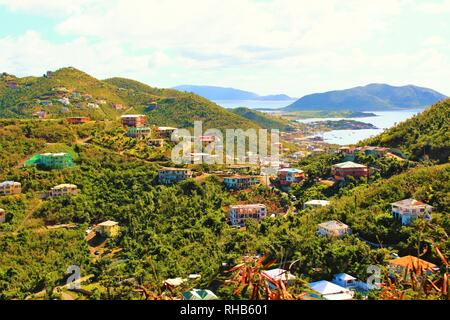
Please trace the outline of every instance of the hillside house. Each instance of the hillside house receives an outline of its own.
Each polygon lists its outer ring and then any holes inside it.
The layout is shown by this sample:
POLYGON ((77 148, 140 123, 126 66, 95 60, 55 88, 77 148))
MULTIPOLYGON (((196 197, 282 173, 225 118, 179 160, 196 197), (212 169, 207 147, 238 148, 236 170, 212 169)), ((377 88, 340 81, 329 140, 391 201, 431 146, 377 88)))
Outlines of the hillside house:
POLYGON ((305 202, 303 208, 303 209, 312 208, 318 208, 327 206, 331 203, 329 201, 325 200, 310 200, 312 201, 305 202))
POLYGON ((309 284, 310 288, 320 294, 324 299, 329 300, 352 300, 354 296, 354 292, 348 289, 335 284, 325 280, 314 282, 309 284))
POLYGON ((339 221, 334 220, 319 224, 318 227, 317 234, 322 236, 335 237, 342 237, 347 234, 351 234, 351 230, 349 226, 339 221))
POLYGON ((230 177, 225 177, 223 182, 226 188, 230 190, 240 190, 247 189, 255 185, 257 185, 261 183, 259 177, 255 176, 243 176, 238 175, 230 177))
POLYGON ((164 145, 164 141, 165 143, 164 139, 150 139, 146 141, 149 146, 159 147, 163 147, 164 145))
POLYGON ((125 115, 121 116, 121 121, 124 126, 133 127, 144 127, 147 121, 147 117, 145 115, 137 114, 135 115, 125 115))
POLYGON ((398 221, 403 225, 407 225, 411 223, 415 219, 419 218, 423 218, 427 220, 431 220, 431 214, 433 207, 420 201, 413 199, 406 199, 391 204, 391 211, 393 218, 398 221))
POLYGON ((5 210, 0 208, 0 223, 2 223, 6 222, 6 212, 5 210))
POLYGON ((193 290, 186 292, 185 291, 182 295, 184 300, 218 300, 218 298, 213 292, 209 290, 197 289, 193 289, 193 290))
POLYGON ((232 226, 239 227, 244 226, 246 220, 250 219, 254 219, 258 221, 258 222, 267 217, 267 207, 262 204, 251 204, 247 205, 236 205, 230 207, 229 216, 230 221, 232 226))
POLYGON ((59 169, 63 169, 68 168, 74 166, 74 163, 71 155, 67 153, 44 153, 46 154, 41 154, 37 156, 35 165, 36 163, 38 166, 48 170, 59 169))
POLYGON ((191 170, 190 169, 176 168, 163 168, 158 171, 159 176, 158 181, 159 179, 159 183, 167 185, 175 183, 191 178, 193 174, 191 170))
POLYGON ((437 271, 439 269, 436 265, 416 257, 412 256, 406 256, 388 261, 388 265, 389 271, 390 276, 394 276, 397 275, 401 277, 410 272, 414 269, 418 274, 420 271, 424 271, 430 273, 437 271))
POLYGON ((67 97, 63 97, 63 98, 57 100, 57 102, 58 102, 64 105, 65 106, 69 106, 71 104, 69 99, 67 97))
POLYGON ((123 110, 124 108, 124 106, 123 105, 118 103, 115 103, 112 105, 115 110, 123 110))
POLYGON ((50 101, 40 101, 40 105, 45 106, 51 106, 54 104, 50 101))
POLYGON ((112 238, 117 236, 119 234, 120 228, 118 222, 112 221, 106 221, 97 225, 96 229, 95 229, 98 234, 104 237, 112 238))
POLYGON ((269 283, 269 287, 273 290, 277 287, 276 285, 282 281, 285 285, 286 286, 293 284, 296 279, 297 278, 293 275, 287 270, 281 269, 282 268, 278 268, 269 270, 261 272, 263 273, 261 274, 267 279, 269 283))
POLYGON ((177 130, 177 128, 171 127, 158 127, 157 130, 157 132, 160 138, 167 139, 171 139, 172 134, 177 130))
POLYGON ((94 109, 98 109, 99 107, 99 105, 95 103, 89 103, 88 102, 87 107, 94 109))
POLYGON ((71 196, 76 195, 78 194, 78 190, 76 185, 72 184, 61 184, 51 188, 47 194, 47 198, 51 198, 65 196, 71 196))
POLYGON ((90 121, 90 118, 86 117, 68 117, 66 119, 69 124, 74 124, 74 125, 78 124, 82 124, 86 123, 90 121))
POLYGON ((47 114, 48 113, 44 110, 42 110, 37 112, 36 112, 32 115, 34 119, 42 119, 46 118, 47 114))
POLYGON ((346 176, 361 177, 368 177, 369 175, 369 170, 367 166, 349 161, 341 163, 332 166, 332 173, 335 179, 339 181, 341 180, 345 180, 346 176))
POLYGON ((130 137, 135 138, 139 138, 148 137, 151 133, 151 128, 147 127, 128 127, 127 136, 130 137))
POLYGON ((345 161, 354 161, 355 159, 355 155, 356 147, 346 146, 339 148, 339 154, 341 154, 344 158, 345 161))
POLYGON ((361 147, 357 148, 357 152, 361 152, 368 156, 372 155, 377 158, 383 157, 387 155, 390 149, 389 148, 373 146, 363 146, 365 147, 361 147))
POLYGON ((284 168, 286 169, 282 169, 278 170, 277 175, 279 183, 284 186, 286 185, 290 185, 294 183, 298 183, 304 180, 305 178, 305 174, 303 170, 292 168, 284 168))
POLYGON ((0 195, 7 195, 20 194, 22 190, 21 189, 21 183, 13 181, 5 181, 0 183, 0 195))

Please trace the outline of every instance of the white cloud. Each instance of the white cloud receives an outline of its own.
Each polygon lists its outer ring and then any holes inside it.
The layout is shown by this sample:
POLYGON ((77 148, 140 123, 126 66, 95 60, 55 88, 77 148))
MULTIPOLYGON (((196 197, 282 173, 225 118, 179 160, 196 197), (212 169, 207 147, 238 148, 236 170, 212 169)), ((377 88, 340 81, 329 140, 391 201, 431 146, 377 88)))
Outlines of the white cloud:
POLYGON ((60 1, 26 0, 8 1, 0 0, 0 5, 4 4, 13 10, 49 15, 59 19, 55 31, 73 41, 53 43, 42 34, 30 32, 19 37, 0 39, 0 69, 26 74, 39 74, 48 69, 69 65, 80 68, 101 78, 116 75, 130 77, 156 85, 170 86, 182 83, 192 83, 234 86, 263 93, 287 92, 296 96, 313 91, 340 88, 372 82, 414 82, 425 74, 430 75, 429 68, 441 76, 448 65, 448 50, 441 42, 446 38, 438 34, 421 34, 415 52, 393 45, 382 48, 401 20, 408 21, 408 9, 436 12, 437 4, 441 11, 450 0, 423 7, 415 0, 342 1, 278 0, 267 1, 247 0, 193 0, 189 1, 171 0, 102 0, 60 1), (429 50, 431 61, 424 53, 429 50))

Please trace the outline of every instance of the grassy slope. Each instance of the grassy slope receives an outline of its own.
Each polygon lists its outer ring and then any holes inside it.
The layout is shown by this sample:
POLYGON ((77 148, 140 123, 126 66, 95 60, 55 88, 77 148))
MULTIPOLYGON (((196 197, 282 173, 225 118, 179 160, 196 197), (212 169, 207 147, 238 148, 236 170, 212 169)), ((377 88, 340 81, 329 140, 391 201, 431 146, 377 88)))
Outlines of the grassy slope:
POLYGON ((443 163, 448 161, 450 154, 450 98, 436 104, 410 119, 403 122, 381 134, 375 137, 362 142, 361 144, 386 146, 399 149, 410 154, 416 159, 422 159, 426 155, 431 159, 443 163))

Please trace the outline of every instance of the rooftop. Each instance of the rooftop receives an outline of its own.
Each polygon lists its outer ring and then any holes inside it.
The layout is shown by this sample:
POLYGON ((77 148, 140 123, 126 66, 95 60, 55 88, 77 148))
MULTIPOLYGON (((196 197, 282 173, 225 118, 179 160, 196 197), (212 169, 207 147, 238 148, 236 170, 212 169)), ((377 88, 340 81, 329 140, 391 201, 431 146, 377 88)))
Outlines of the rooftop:
POLYGON ((103 222, 97 225, 100 226, 105 227, 109 227, 118 225, 118 222, 113 221, 109 220, 104 222, 103 222))
MULTIPOLYGON (((312 289, 317 292, 323 295, 328 295, 345 294, 349 293, 349 290, 333 283, 325 280, 320 280, 322 281, 313 282, 309 284, 312 289)), ((337 299, 332 299, 335 300, 337 299)))
POLYGON ((61 184, 59 185, 58 185, 52 188, 53 189, 59 189, 70 188, 68 189, 73 188, 77 188, 77 186, 73 184, 61 184))
POLYGON ((346 168, 368 168, 364 165, 355 163, 351 161, 346 161, 348 162, 338 163, 340 164, 335 164, 334 167, 339 168, 345 169, 346 168))
POLYGON ((20 183, 12 181, 5 181, 0 183, 0 187, 9 186, 17 185, 20 184, 20 183))
POLYGON ((351 281, 356 280, 358 279, 348 274, 344 273, 338 273, 340 274, 336 274, 335 273, 334 278, 337 279, 345 281, 351 281))
POLYGON ((297 278, 296 277, 286 270, 278 268, 270 270, 268 270, 263 272, 263 274, 275 281, 286 280, 294 280, 297 278))
POLYGON ((158 170, 161 171, 190 171, 190 169, 184 168, 171 168, 165 167, 158 170))
POLYGON ((341 229, 345 229, 349 228, 349 226, 339 221, 333 220, 327 222, 319 224, 319 227, 326 229, 330 229, 334 230, 341 229))
POLYGON ((122 115, 121 118, 132 118, 145 117, 145 115, 139 114, 133 114, 131 115, 122 115))
POLYGON ((299 169, 293 168, 283 168, 285 169, 281 169, 277 172, 281 173, 285 172, 292 173, 303 173, 304 171, 299 169))
POLYGON ((175 130, 179 128, 171 127, 158 127, 157 130, 160 131, 175 130))
POLYGON ((306 202, 305 205, 319 205, 324 206, 329 205, 330 202, 326 200, 313 200, 306 202))
POLYGON ((429 206, 427 204, 417 200, 413 199, 409 198, 411 199, 407 199, 392 203, 391 205, 394 205, 402 207, 416 207, 429 206))
POLYGON ((41 156, 59 157, 66 156, 69 154, 67 153, 43 153, 45 154, 41 154, 41 156))
POLYGON ((230 207, 233 209, 253 209, 253 208, 257 209, 261 208, 265 208, 267 207, 263 204, 248 204, 246 205, 234 205, 230 207))
POLYGON ((419 267, 426 270, 431 270, 437 268, 437 266, 431 263, 413 256, 406 256, 404 257, 403 257, 388 261, 390 264, 398 266, 409 269, 414 268, 412 267, 417 268, 419 267))

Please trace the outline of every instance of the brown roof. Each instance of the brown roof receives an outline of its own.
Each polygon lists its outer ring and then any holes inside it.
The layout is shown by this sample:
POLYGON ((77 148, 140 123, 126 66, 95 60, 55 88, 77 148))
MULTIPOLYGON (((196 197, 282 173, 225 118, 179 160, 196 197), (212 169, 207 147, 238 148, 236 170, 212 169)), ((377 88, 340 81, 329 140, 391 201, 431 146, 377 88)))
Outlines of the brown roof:
POLYGON ((410 269, 414 267, 414 268, 418 269, 419 267, 426 270, 429 270, 437 268, 437 266, 431 263, 413 256, 406 256, 396 259, 387 261, 392 265, 399 266, 401 266, 399 267, 410 269))

